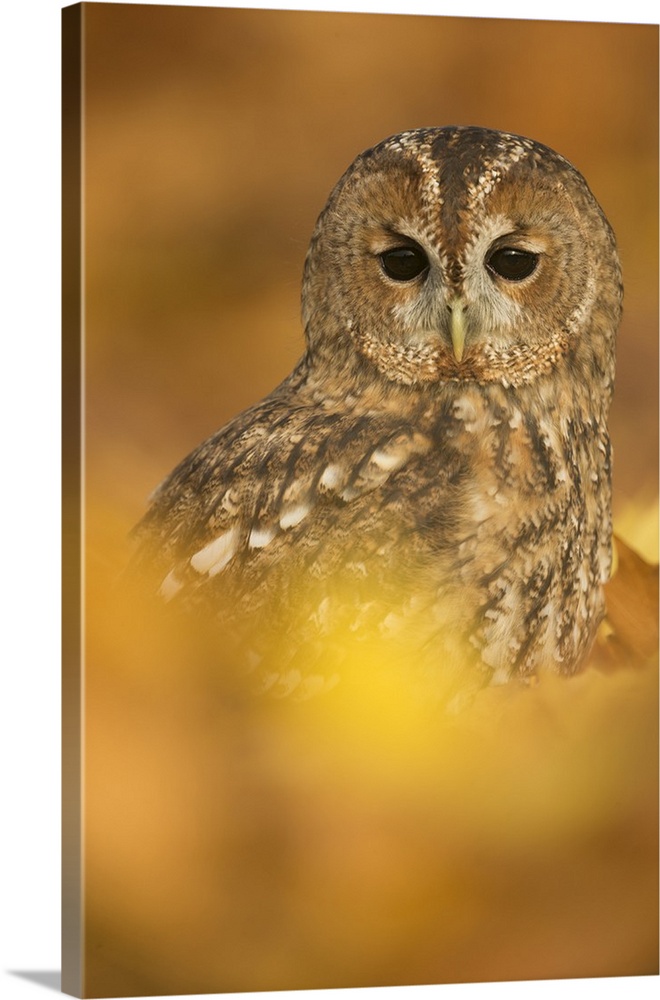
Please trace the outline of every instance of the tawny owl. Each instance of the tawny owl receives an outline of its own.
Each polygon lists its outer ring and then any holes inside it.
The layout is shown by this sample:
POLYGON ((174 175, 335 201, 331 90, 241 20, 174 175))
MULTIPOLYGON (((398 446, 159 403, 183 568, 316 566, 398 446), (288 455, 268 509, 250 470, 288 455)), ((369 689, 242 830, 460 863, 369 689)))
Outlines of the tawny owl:
POLYGON ((313 233, 304 268, 302 310, 307 347, 295 370, 270 395, 231 421, 188 456, 159 487, 137 533, 159 572, 160 594, 168 601, 201 607, 231 630, 267 686, 305 693, 340 675, 345 643, 382 641, 450 689, 467 675, 483 683, 530 676, 543 669, 570 674, 583 664, 604 611, 603 590, 611 565, 611 479, 608 413, 613 387, 615 334, 621 311, 622 283, 613 233, 584 179, 565 159, 547 147, 524 137, 477 127, 415 129, 389 138, 358 156, 334 188, 313 233))

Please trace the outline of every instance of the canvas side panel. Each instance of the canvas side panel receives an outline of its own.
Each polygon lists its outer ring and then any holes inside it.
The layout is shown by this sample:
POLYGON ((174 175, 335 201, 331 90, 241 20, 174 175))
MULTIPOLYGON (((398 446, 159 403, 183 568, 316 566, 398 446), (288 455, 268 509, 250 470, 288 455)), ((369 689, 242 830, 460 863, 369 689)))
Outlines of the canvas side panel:
POLYGON ((81 799, 82 791, 81 700, 82 678, 81 645, 82 616, 81 597, 81 538, 82 534, 81 475, 82 457, 81 450, 82 410, 81 391, 82 352, 81 184, 82 120, 82 40, 83 4, 76 4, 62 10, 62 271, 63 277, 62 300, 62 502, 62 575, 62 755, 63 759, 62 850, 62 992, 82 996, 82 856, 81 799))

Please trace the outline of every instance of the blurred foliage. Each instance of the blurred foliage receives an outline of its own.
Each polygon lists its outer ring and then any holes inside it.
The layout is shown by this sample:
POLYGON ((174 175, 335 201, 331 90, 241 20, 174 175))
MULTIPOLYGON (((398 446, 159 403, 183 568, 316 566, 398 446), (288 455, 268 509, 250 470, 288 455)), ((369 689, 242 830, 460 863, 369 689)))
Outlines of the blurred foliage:
POLYGON ((378 663, 360 663, 362 683, 303 704, 250 699, 201 633, 178 632, 166 614, 123 586, 128 534, 153 487, 195 444, 286 376, 303 348, 298 309, 301 266, 314 222, 333 184, 358 152, 387 135, 421 125, 479 124, 526 134, 560 151, 583 172, 617 232, 627 287, 612 424, 615 455, 615 513, 619 534, 654 563, 657 558, 657 185, 658 175, 657 28, 647 26, 85 4, 86 577, 86 976, 89 996, 657 973, 657 599, 653 572, 623 545, 608 599, 612 632, 602 637, 591 668, 568 682, 545 676, 535 688, 489 688, 458 716, 446 717, 378 663))
POLYGON ((486 688, 457 711, 445 712, 421 682, 414 662, 390 662, 386 645, 342 662, 340 683, 328 694, 304 701, 251 695, 249 679, 235 666, 231 647, 214 632, 176 617, 140 584, 94 566, 88 594, 85 766, 86 983, 89 996, 268 990, 546 978, 649 975, 657 972, 658 934, 657 573, 620 542, 618 567, 607 596, 610 615, 587 669, 570 679, 543 674, 537 682, 486 688))

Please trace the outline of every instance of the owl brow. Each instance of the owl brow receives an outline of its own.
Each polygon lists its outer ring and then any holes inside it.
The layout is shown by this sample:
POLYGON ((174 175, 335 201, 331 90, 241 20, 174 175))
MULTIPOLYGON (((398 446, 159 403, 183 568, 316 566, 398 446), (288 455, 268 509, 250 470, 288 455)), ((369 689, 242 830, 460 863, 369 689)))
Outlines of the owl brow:
MULTIPOLYGON (((418 239, 402 232, 394 227, 385 225, 383 229, 384 234, 391 239, 395 245, 402 243, 414 247, 418 247, 420 244, 418 239)), ((391 249, 389 244, 382 249, 391 249)), ((381 249, 376 254, 383 252, 381 249)))

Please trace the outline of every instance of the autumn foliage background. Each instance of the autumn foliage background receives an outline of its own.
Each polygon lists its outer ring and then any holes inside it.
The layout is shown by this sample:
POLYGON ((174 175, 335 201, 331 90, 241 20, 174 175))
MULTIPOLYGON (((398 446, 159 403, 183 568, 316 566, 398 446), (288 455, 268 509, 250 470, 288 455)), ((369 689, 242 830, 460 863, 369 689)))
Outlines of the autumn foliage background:
POLYGON ((358 152, 391 133, 423 125, 478 124, 526 134, 564 153, 584 174, 618 235, 626 292, 612 421, 616 531, 649 563, 657 562, 658 344, 657 244, 658 30, 647 26, 87 4, 84 8, 85 552, 86 581, 84 855, 85 989, 92 996, 657 973, 657 792, 656 601, 652 574, 626 548, 616 598, 626 640, 571 682, 548 679, 535 688, 487 690, 469 711, 450 721, 436 716, 370 663, 356 698, 297 705, 238 698, 200 638, 172 633, 170 623, 133 593, 128 607, 120 581, 131 549, 127 537, 154 486, 199 441, 283 379, 302 352, 298 289, 307 240, 332 185, 358 152))

